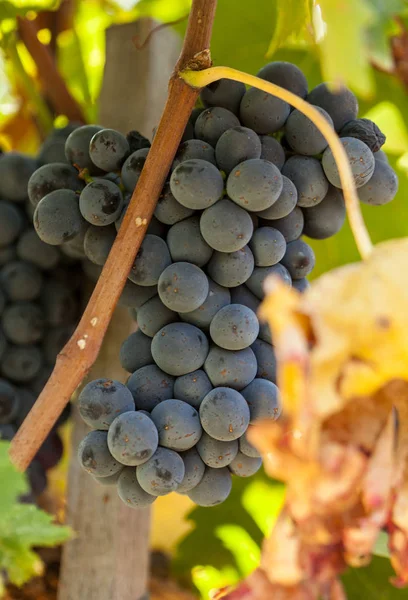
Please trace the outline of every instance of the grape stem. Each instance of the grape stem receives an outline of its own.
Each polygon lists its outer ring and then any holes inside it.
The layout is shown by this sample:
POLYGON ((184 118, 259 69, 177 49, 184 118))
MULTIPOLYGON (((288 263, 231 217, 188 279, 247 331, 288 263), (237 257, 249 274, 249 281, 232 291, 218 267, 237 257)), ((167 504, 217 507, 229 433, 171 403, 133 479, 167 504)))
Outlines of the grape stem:
POLYGON ((220 66, 199 71, 187 70, 180 73, 180 77, 191 86, 197 88, 202 88, 222 78, 238 81, 259 89, 281 99, 296 108, 310 119, 326 139, 331 149, 338 168, 349 221, 357 247, 362 259, 366 259, 371 254, 373 246, 362 215, 353 176, 346 153, 336 133, 327 121, 311 104, 289 91, 277 85, 232 68, 220 66))
POLYGON ((145 234, 189 118, 198 96, 199 91, 187 84, 179 77, 179 73, 187 68, 207 69, 211 64, 209 47, 217 0, 193 0, 186 33, 181 54, 169 83, 168 97, 148 156, 115 241, 92 295, 74 334, 58 356, 55 367, 49 380, 12 441, 10 448, 10 458, 18 469, 25 470, 32 460, 74 392, 87 374, 96 359, 113 313, 145 234))

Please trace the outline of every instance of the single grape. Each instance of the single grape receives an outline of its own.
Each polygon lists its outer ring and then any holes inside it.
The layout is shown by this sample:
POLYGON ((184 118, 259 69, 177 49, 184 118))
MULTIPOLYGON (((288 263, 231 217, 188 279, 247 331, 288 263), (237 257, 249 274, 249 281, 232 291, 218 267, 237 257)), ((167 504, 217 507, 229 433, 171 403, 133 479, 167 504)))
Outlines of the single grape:
POLYGON ((23 261, 13 261, 5 265, 0 271, 0 281, 2 288, 9 300, 14 302, 19 301, 28 301, 33 300, 38 297, 42 290, 43 279, 40 271, 33 265, 23 261))
POLYGON ((7 301, 6 295, 4 293, 0 287, 0 315, 2 314, 6 305, 7 301))
POLYGON ((220 79, 207 86, 201 90, 200 97, 202 102, 205 107, 220 107, 227 109, 235 114, 238 114, 241 100, 245 92, 245 85, 241 82, 225 79, 220 79))
POLYGON ((202 426, 205 432, 213 438, 220 441, 229 441, 238 439, 247 429, 249 422, 250 414, 247 402, 239 392, 233 389, 225 387, 217 387, 208 393, 200 405, 200 417, 202 426))
POLYGON ((87 185, 81 193, 79 200, 79 207, 82 215, 91 225, 102 226, 112 224, 119 218, 123 205, 123 197, 120 188, 114 183, 108 180, 97 178, 87 185))
POLYGON ((271 276, 276 276, 280 278, 282 282, 290 286, 292 282, 291 277, 287 269, 280 263, 269 267, 256 267, 253 273, 246 283, 247 287, 261 300, 263 300, 265 293, 264 285, 267 278, 271 276))
POLYGON ((214 387, 228 387, 238 391, 244 388, 255 378, 257 371, 257 365, 255 356, 253 352, 249 347, 238 351, 231 351, 220 348, 214 345, 210 350, 207 358, 204 364, 204 369, 214 387))
POLYGON ((45 165, 36 170, 31 177, 28 183, 28 195, 31 203, 35 208, 41 200, 50 193, 55 191, 64 189, 79 193, 83 189, 85 184, 78 176, 77 170, 72 166, 62 163, 55 163, 45 165))
POLYGON ((178 315, 163 304, 158 295, 156 295, 145 303, 140 308, 137 313, 137 323, 140 331, 151 338, 163 327, 178 320, 178 315))
POLYGON ((300 156, 292 156, 286 162, 282 170, 282 174, 288 177, 294 183, 298 193, 298 206, 303 207, 307 207, 314 206, 321 202, 327 193, 329 185, 319 160, 312 157, 300 156))
POLYGON ((257 77, 284 88, 301 97, 302 98, 306 98, 308 91, 308 85, 307 80, 304 74, 296 65, 289 62, 281 61, 274 61, 263 66, 257 73, 257 77))
POLYGON ((119 170, 130 151, 129 143, 124 135, 113 129, 102 129, 95 134, 90 141, 89 154, 92 161, 95 165, 106 172, 119 170))
POLYGON ((276 220, 285 217, 291 213, 297 205, 298 195, 296 187, 290 179, 282 174, 283 184, 282 190, 278 198, 273 205, 266 209, 257 213, 258 216, 267 220, 276 220))
POLYGON ((166 242, 159 237, 148 233, 143 240, 134 262, 128 278, 134 283, 141 286, 151 286, 157 284, 162 273, 171 263, 171 257, 166 242))
MULTIPOLYGON (((82 218, 82 222, 80 231, 75 237, 68 241, 63 243, 60 247, 61 252, 67 256, 75 259, 76 260, 82 260, 86 259, 84 248, 84 242, 85 236, 87 231, 90 226, 88 222, 83 219, 82 218)), ((48 248, 52 248, 58 251, 56 248, 48 246, 48 248)))
POLYGON ((235 287, 246 282, 253 272, 254 266, 254 258, 252 253, 248 246, 244 246, 243 248, 235 252, 228 253, 215 251, 207 266, 207 271, 210 277, 217 283, 225 287, 235 287))
POLYGON ((158 290, 159 296, 164 305, 171 310, 181 313, 193 311, 203 304, 209 292, 209 284, 207 276, 200 268, 193 264, 186 262, 176 262, 167 267, 160 276, 158 284, 158 290))
POLYGON ((207 338, 203 332, 195 326, 185 323, 173 323, 162 328, 154 337, 152 341, 152 354, 155 362, 162 370, 174 376, 181 376, 201 368, 207 358, 209 347, 207 338))
MULTIPOLYGON (((302 155, 311 156, 322 153, 327 148, 328 144, 327 140, 313 122, 299 110, 293 110, 286 122, 285 127, 285 136, 288 143, 295 152, 302 155)), ((313 107, 323 116, 332 128, 333 122, 329 114, 322 108, 318 106, 313 107)))
POLYGON ((185 143, 183 142, 188 141, 194 138, 194 127, 191 121, 189 120, 184 130, 180 143, 185 143))
POLYGON ((243 305, 237 304, 231 304, 224 307, 216 314, 211 323, 210 328, 210 334, 213 341, 220 347, 229 350, 241 350, 251 345, 257 337, 259 332, 259 324, 255 313, 249 308, 243 305))
POLYGON ((177 262, 186 261, 202 268, 210 260, 213 250, 204 238, 200 229, 200 219, 197 215, 178 222, 169 229, 166 240, 173 262, 177 262))
POLYGON ((78 450, 78 459, 84 470, 93 475, 100 476, 109 476, 113 475, 122 469, 122 465, 117 461, 114 458, 110 453, 107 442, 108 434, 106 431, 91 431, 84 438, 79 445, 78 450))
POLYGON ((358 195, 361 202, 375 206, 379 206, 387 203, 393 200, 398 190, 398 178, 394 170, 386 163, 382 161, 376 160, 373 174, 369 181, 363 186, 359 188, 358 195))
POLYGON ((346 123, 341 130, 340 135, 342 137, 354 137, 364 142, 370 149, 373 153, 378 152, 385 142, 386 141, 386 137, 374 122, 365 118, 358 118, 346 123))
MULTIPOLYGON (((288 215, 282 218, 277 219, 273 221, 273 227, 278 230, 282 233, 287 243, 288 243, 297 239, 302 235, 304 224, 304 218, 302 210, 297 206, 288 215)), ((311 208, 306 210, 312 210, 311 208)), ((266 224, 269 225, 268 221, 266 224)))
POLYGON ((185 451, 193 447, 201 437, 202 431, 199 415, 196 409, 189 404, 183 401, 175 399, 168 399, 157 405, 151 412, 151 418, 158 431, 159 437, 159 443, 161 447, 165 447, 177 451, 185 451))
POLYGON ((202 107, 195 107, 192 111, 189 120, 190 122, 193 126, 194 128, 195 124, 195 123, 200 114, 206 109, 202 107))
POLYGON ((138 466, 148 461, 157 450, 159 437, 157 428, 151 419, 138 411, 131 411, 122 413, 116 417, 109 427, 107 440, 109 451, 116 460, 122 464, 128 466, 138 466))
MULTIPOLYGON (((152 504, 156 500, 156 496, 149 494, 143 490, 138 481, 136 475, 136 469, 128 467, 121 471, 117 484, 118 494, 121 500, 129 507, 138 509, 146 507, 152 504)), ((104 483, 102 479, 100 483, 104 483)))
POLYGON ((232 484, 231 476, 228 468, 213 469, 209 467, 207 467, 199 484, 186 494, 197 506, 209 507, 217 505, 225 501, 231 492, 232 484))
POLYGON ((174 387, 174 377, 164 372, 155 364, 151 364, 140 368, 130 376, 126 384, 132 394, 136 406, 136 410, 146 410, 149 412, 158 404, 164 400, 170 399, 174 397, 173 391, 174 387))
POLYGON ((74 325, 63 326, 65 325, 48 329, 44 336, 42 348, 46 362, 54 364, 57 356, 64 347, 74 333, 75 329, 74 325))
POLYGON ((64 163, 69 164, 66 158, 65 153, 65 145, 66 137, 48 137, 41 146, 39 152, 38 157, 38 161, 41 165, 57 163, 64 163))
POLYGON ((240 454, 242 454, 250 458, 259 458, 260 454, 256 448, 248 441, 247 436, 247 435, 249 428, 248 428, 246 432, 239 438, 239 450, 240 454))
MULTIPOLYGON (((43 467, 37 460, 33 460, 27 469, 26 474, 27 478, 31 491, 32 496, 34 496, 34 499, 42 494, 46 490, 48 482, 47 479, 47 475, 43 467)), ((28 501, 32 504, 32 499, 28 501)))
MULTIPOLYGON (((19 238, 17 245, 17 254, 20 259, 24 261, 30 262, 37 267, 43 270, 50 270, 56 267, 60 258, 60 253, 56 247, 48 245, 39 238, 34 229, 27 229, 19 238)), ((0 206, 0 213, 1 211, 1 204, 0 206)))
POLYGON ((356 97, 348 88, 344 87, 337 91, 331 91, 326 83, 321 83, 312 90, 307 97, 307 101, 311 104, 321 107, 329 114, 333 121, 334 127, 336 131, 340 131, 346 123, 356 118, 358 113, 358 103, 356 97))
POLYGON ((27 302, 19 302, 5 307, 1 320, 2 329, 9 341, 15 344, 32 344, 41 340, 44 334, 44 329, 45 325, 42 311, 40 307, 35 304, 27 302))
POLYGON ((250 308, 256 315, 260 304, 260 300, 248 289, 246 285, 242 285, 231 289, 231 302, 235 304, 241 304, 250 308))
POLYGON ((23 218, 20 210, 14 205, 10 203, 1 201, 0 204, 0 246, 3 247, 13 243, 19 236, 23 228, 24 224, 23 218))
POLYGON ((123 165, 121 172, 121 177, 123 185, 126 191, 132 193, 135 188, 138 181, 143 168, 150 148, 143 148, 132 153, 126 160, 123 165))
POLYGON ((41 465, 47 471, 55 467, 60 461, 62 459, 64 448, 62 440, 59 434, 55 431, 51 431, 41 446, 36 455, 35 458, 41 465))
POLYGON ((310 287, 310 284, 307 279, 303 278, 300 279, 294 280, 293 279, 292 285, 293 289, 294 287, 298 292, 303 293, 310 287))
POLYGON ((277 264, 282 259, 285 254, 286 248, 286 242, 282 233, 272 227, 259 227, 254 233, 249 245, 253 253, 256 267, 271 266, 277 264))
POLYGON ((209 285, 209 291, 206 299, 198 308, 193 311, 180 314, 181 319, 186 322, 196 326, 202 329, 208 329, 213 318, 220 309, 230 303, 231 299, 231 295, 229 289, 219 285, 211 279, 208 279, 209 285))
MULTIPOLYGON (((257 362, 257 377, 269 380, 276 383, 276 357, 272 345, 258 338, 252 345, 251 348, 255 355, 257 362)), ((296 281, 302 281, 301 279, 296 281)))
POLYGON ((242 124, 260 134, 270 134, 276 132, 283 127, 290 113, 290 105, 283 101, 263 91, 256 88, 250 88, 245 93, 242 99, 240 107, 240 119, 242 124))
POLYGON ((197 450, 205 465, 212 468, 222 468, 229 465, 238 453, 238 440, 224 441, 220 441, 213 438, 204 432, 197 444, 197 450))
MULTIPOLYGON (((166 183, 159 197, 154 214, 159 221, 167 225, 172 225, 189 217, 194 214, 194 210, 185 207, 177 201, 171 192, 169 183, 166 183)), ((196 141, 195 139, 190 141, 196 141)))
POLYGON ((382 150, 378 150, 378 151, 373 153, 376 160, 380 160, 386 163, 390 162, 389 161, 386 153, 382 150))
POLYGON ((190 139, 180 144, 172 165, 172 171, 180 164, 191 159, 200 159, 211 163, 216 166, 217 166, 214 149, 211 145, 204 141, 199 139, 190 139))
POLYGON ((258 420, 265 419, 278 419, 282 410, 278 387, 272 382, 262 378, 256 378, 246 387, 240 392, 248 404, 250 413, 250 422, 253 423, 258 420))
POLYGON ((228 174, 239 164, 250 159, 259 159, 261 155, 262 145, 258 135, 252 130, 246 127, 238 126, 226 131, 222 134, 217 143, 215 150, 215 154, 218 167, 223 171, 228 174))
POLYGON ((175 397, 187 403, 197 409, 198 409, 203 399, 212 389, 212 385, 206 373, 202 370, 197 370, 177 378, 174 385, 174 393, 175 397))
POLYGON ((228 467, 231 473, 237 476, 242 477, 249 477, 253 475, 261 468, 262 464, 262 459, 259 457, 252 458, 247 456, 242 452, 238 452, 237 456, 233 460, 228 467))
MULTIPOLYGON (((355 138, 344 137, 340 139, 348 158, 356 187, 359 188, 366 184, 372 176, 374 171, 375 163, 374 155, 365 143, 355 138)), ((322 161, 322 165, 327 178, 331 184, 338 188, 342 188, 338 167, 329 146, 323 154, 322 161)))
POLYGON ((238 206, 233 202, 225 198, 223 198, 203 212, 199 221, 201 233, 205 241, 211 248, 221 252, 234 252, 240 250, 250 241, 254 228, 252 220, 248 212, 238 206))
POLYGON ((89 151, 91 140, 96 133, 104 128, 96 125, 85 125, 75 129, 68 137, 65 144, 65 155, 67 160, 73 165, 75 165, 81 169, 88 169, 91 174, 97 174, 101 172, 94 164, 91 159, 89 151))
POLYGON ((116 237, 116 230, 113 224, 105 227, 98 227, 90 225, 87 230, 84 240, 84 248, 85 254, 89 260, 98 265, 104 265, 107 259, 116 237))
POLYGON ((185 161, 175 168, 170 179, 170 189, 176 200, 184 206, 191 209, 198 210, 207 208, 219 200, 223 194, 224 188, 224 183, 220 172, 212 163, 199 159, 191 159, 185 161))
POLYGON ((281 262, 282 265, 287 268, 292 279, 301 279, 310 274, 314 267, 315 263, 315 256, 312 248, 307 243, 302 240, 297 240, 289 243, 287 246, 286 252, 281 262))
POLYGON ((336 234, 344 224, 346 216, 346 211, 344 199, 341 190, 335 187, 330 185, 329 190, 322 202, 314 207, 303 209, 304 223, 303 234, 313 239, 326 239, 336 234))
POLYGON ((109 379, 96 379, 85 386, 80 395, 78 401, 79 412, 85 423, 93 429, 108 430, 110 425, 118 415, 135 409, 133 398, 129 389, 118 381, 109 379))
POLYGON ((185 472, 184 478, 177 488, 177 493, 184 493, 188 492, 198 485, 204 474, 205 470, 205 466, 198 453, 195 447, 179 454, 184 462, 185 472))
POLYGON ((120 350, 119 355, 121 366, 128 372, 132 373, 145 366, 153 363, 153 359, 151 353, 151 339, 138 330, 128 336, 122 344, 120 350))
MULTIPOLYGON (((114 486, 118 485, 119 478, 125 468, 125 466, 122 470, 110 476, 105 477, 93 476, 92 476, 94 480, 95 481, 101 485, 106 486, 114 486)), ((135 479, 136 477, 135 469, 128 469, 133 471, 135 479)))
POLYGON ((0 155, 0 197, 13 202, 24 202, 27 197, 27 187, 30 178, 38 166, 36 160, 23 154, 16 152, 9 152, 0 155))
POLYGON ((138 310, 141 306, 151 298, 157 294, 157 285, 147 286, 143 286, 137 285, 131 281, 128 280, 126 283, 121 295, 119 299, 119 305, 138 310))
POLYGON ((20 405, 19 396, 17 391, 9 382, 4 379, 0 379, 0 424, 10 424, 17 417, 19 410, 20 405))
POLYGON ((236 115, 224 108, 217 106, 213 106, 203 111, 198 117, 195 123, 194 130, 196 138, 204 141, 215 147, 219 139, 224 132, 229 129, 241 125, 236 115))
POLYGON ((46 243, 52 245, 58 245, 70 240, 79 234, 82 228, 83 220, 79 209, 77 196, 73 191, 64 189, 52 192, 43 198, 37 206, 34 213, 34 226, 37 233, 41 240, 46 243))
POLYGON ((264 210, 273 205, 278 199, 282 191, 283 185, 282 175, 279 170, 274 164, 262 159, 250 159, 239 164, 232 170, 227 180, 227 194, 233 201, 247 210, 256 212, 264 210))
POLYGON ((69 281, 64 282, 54 279, 49 279, 42 288, 41 295, 41 303, 46 321, 49 325, 54 326, 62 325, 75 322, 78 314, 78 301, 70 285, 69 281))
MULTIPOLYGON (((16 433, 16 429, 13 425, 7 424, 0 424, 0 440, 5 441, 11 441, 14 437, 16 433)), ((203 463, 203 473, 205 468, 203 463)))
POLYGON ((154 455, 145 463, 137 467, 136 472, 137 479, 142 488, 148 493, 157 496, 165 495, 176 490, 183 480, 185 473, 184 462, 178 453, 170 449, 159 447, 154 455))
POLYGON ((281 171, 286 159, 285 152, 282 146, 274 137, 267 135, 260 136, 261 146, 261 153, 260 158, 268 161, 272 163, 281 171))

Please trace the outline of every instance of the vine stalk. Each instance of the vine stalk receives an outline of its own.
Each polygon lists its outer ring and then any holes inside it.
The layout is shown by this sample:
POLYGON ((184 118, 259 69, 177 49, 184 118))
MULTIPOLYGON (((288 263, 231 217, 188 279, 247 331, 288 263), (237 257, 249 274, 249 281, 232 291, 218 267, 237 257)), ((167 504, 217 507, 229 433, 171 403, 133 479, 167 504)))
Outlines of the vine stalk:
POLYGON ((83 315, 72 337, 57 357, 56 365, 49 380, 12 441, 10 448, 10 458, 18 469, 25 470, 35 455, 74 392, 95 362, 108 326, 154 211, 160 193, 165 182, 188 120, 200 92, 187 84, 179 77, 180 72, 193 64, 198 69, 208 68, 211 64, 209 48, 217 0, 193 0, 186 33, 181 54, 169 83, 168 97, 151 147, 142 172, 114 244, 83 315))
POLYGON ((186 70, 179 75, 185 82, 194 87, 201 88, 223 78, 242 82, 277 97, 293 106, 309 118, 316 126, 325 138, 332 152, 338 168, 349 221, 357 247, 362 259, 366 259, 371 254, 373 246, 362 216, 360 205, 353 176, 346 153, 335 131, 322 115, 309 103, 291 92, 274 84, 232 68, 220 66, 198 71, 186 70))

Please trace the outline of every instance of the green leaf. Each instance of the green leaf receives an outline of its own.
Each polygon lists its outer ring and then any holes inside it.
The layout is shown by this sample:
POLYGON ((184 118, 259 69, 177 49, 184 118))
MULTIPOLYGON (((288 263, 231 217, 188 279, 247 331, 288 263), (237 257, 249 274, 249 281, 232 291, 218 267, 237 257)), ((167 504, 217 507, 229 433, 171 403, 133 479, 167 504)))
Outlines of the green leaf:
POLYGON ((197 566, 192 569, 192 579, 193 583, 199 591, 202 599, 208 600, 208 598, 212 598, 215 591, 227 586, 232 586, 237 584, 241 579, 241 577, 236 569, 227 566, 221 569, 208 565, 206 566, 197 566))
POLYGON ((388 546, 388 535, 385 531, 381 531, 377 539, 373 553, 374 555, 384 557, 389 559, 390 558, 390 554, 388 546))
POLYGON ((42 563, 38 555, 30 549, 15 543, 11 540, 0 540, 0 565, 7 573, 8 578, 13 585, 21 586, 30 579, 41 574, 42 568, 42 563))
POLYGON ((15 504, 7 514, 0 513, 0 538, 4 539, 9 538, 15 542, 24 546, 53 546, 61 543, 70 538, 72 531, 69 527, 61 526, 53 524, 53 516, 39 509, 35 505, 25 504, 15 504))
POLYGON ((216 528, 216 534, 226 548, 230 551, 234 558, 240 572, 243 577, 248 576, 253 570, 259 566, 261 557, 261 553, 260 546, 256 544, 249 534, 239 525, 223 525, 216 528))
POLYGON ((271 482, 269 483, 255 480, 248 485, 245 490, 242 497, 242 502, 245 509, 252 517, 262 532, 265 537, 269 535, 283 506, 285 498, 285 486, 278 482, 271 482))
POLYGON ((37 12, 47 10, 54 10, 58 9, 61 0, 2 0, 0 3, 0 22, 4 19, 13 19, 19 16, 24 16, 30 12, 37 12))
POLYGON ((317 39, 320 49, 322 71, 325 80, 336 84, 343 83, 349 86, 359 94, 368 98, 373 92, 373 81, 365 44, 365 31, 368 25, 374 18, 373 12, 365 0, 320 0, 314 9, 314 22, 316 22, 316 16, 321 9, 322 27, 321 37, 317 39))
POLYGON ((391 585, 390 580, 395 574, 390 564, 389 560, 384 558, 374 557, 369 566, 362 568, 356 568, 348 569, 342 578, 346 593, 347 600, 405 600, 407 597, 407 590, 397 589, 391 585))
POLYGON ((9 442, 0 441, 0 483, 2 481, 0 497, 0 516, 7 513, 7 511, 11 510, 18 497, 28 491, 28 486, 24 475, 20 472, 11 464, 8 453, 9 447, 10 446, 9 442))
POLYGON ((397 106, 391 102, 384 101, 377 104, 370 109, 363 117, 370 119, 375 122, 378 126, 386 135, 386 141, 382 149, 392 154, 400 155, 404 153, 408 152, 408 130, 401 112, 397 106))
POLYGON ((274 34, 269 46, 266 57, 270 58, 278 48, 282 47, 290 38, 297 39, 303 34, 305 29, 311 22, 311 4, 310 0, 276 0, 276 24, 274 34))

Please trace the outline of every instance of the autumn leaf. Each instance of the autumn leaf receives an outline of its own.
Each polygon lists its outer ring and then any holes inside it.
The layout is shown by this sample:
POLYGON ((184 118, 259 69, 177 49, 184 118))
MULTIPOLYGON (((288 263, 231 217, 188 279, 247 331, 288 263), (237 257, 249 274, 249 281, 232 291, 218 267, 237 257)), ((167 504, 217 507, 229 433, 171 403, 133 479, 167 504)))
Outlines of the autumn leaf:
POLYGON ((286 483, 286 501, 272 534, 264 543, 260 568, 242 586, 224 597, 257 600, 272 597, 282 600, 341 600, 346 598, 339 576, 350 566, 361 567, 370 562, 380 532, 387 531, 391 561, 396 573, 394 584, 398 587, 408 586, 408 289, 404 275, 408 257, 408 238, 379 245, 365 262, 340 268, 320 277, 303 296, 276 280, 267 281, 267 296, 261 308, 261 316, 270 322, 278 364, 278 380, 284 407, 283 417, 275 422, 266 421, 253 426, 249 437, 262 453, 266 470, 269 475, 286 483))

